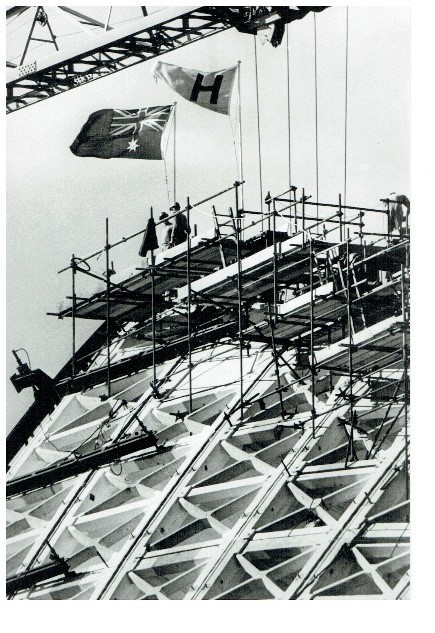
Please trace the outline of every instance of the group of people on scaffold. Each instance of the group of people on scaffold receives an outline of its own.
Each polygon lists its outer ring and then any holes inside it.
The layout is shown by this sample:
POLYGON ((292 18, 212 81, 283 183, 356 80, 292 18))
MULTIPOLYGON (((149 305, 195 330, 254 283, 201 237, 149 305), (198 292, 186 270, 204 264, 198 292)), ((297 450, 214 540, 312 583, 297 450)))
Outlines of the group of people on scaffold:
POLYGON ((187 240, 188 227, 186 217, 182 211, 178 202, 175 202, 175 204, 171 206, 169 210, 173 214, 169 215, 167 212, 162 212, 159 217, 159 221, 163 221, 163 238, 161 246, 161 250, 166 250, 174 246, 181 244, 187 240))
MULTIPOLYGON (((163 212, 159 215, 159 220, 163 225, 163 237, 160 250, 164 251, 172 247, 180 244, 186 242, 188 230, 187 220, 178 202, 175 202, 169 209, 169 213, 163 212)), ((410 200, 406 195, 393 193, 383 201, 388 204, 388 232, 390 235, 397 231, 400 237, 404 237, 408 229, 408 225, 410 210, 410 200)))

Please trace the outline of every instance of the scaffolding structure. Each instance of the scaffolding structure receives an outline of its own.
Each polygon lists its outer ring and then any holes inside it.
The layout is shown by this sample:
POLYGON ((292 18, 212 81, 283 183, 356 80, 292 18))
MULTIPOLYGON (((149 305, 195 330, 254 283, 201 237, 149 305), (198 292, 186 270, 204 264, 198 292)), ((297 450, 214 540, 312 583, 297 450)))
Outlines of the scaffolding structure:
POLYGON ((294 186, 278 196, 267 195, 264 211, 246 210, 240 206, 240 181, 229 188, 178 211, 187 217, 187 241, 160 253, 151 252, 147 264, 135 267, 116 281, 111 262, 115 247, 140 237, 142 231, 111 244, 107 220, 105 248, 82 258, 74 254, 66 271, 71 273, 71 305, 55 315, 72 321, 72 358, 52 382, 56 395, 49 407, 30 410, 8 438, 8 505, 10 512, 9 597, 17 599, 238 599, 407 598, 409 585, 409 218, 396 230, 391 230, 389 200, 384 210, 361 207, 315 201, 294 186), (83 299, 76 294, 78 273, 104 282, 105 289, 83 299), (75 346, 78 319, 102 321, 96 332, 79 350, 75 346), (209 209, 215 229, 207 235, 197 235, 194 227, 196 208, 209 209), (224 213, 214 203, 232 190, 235 204, 224 213), (92 259, 105 253, 105 275, 92 271, 92 259))

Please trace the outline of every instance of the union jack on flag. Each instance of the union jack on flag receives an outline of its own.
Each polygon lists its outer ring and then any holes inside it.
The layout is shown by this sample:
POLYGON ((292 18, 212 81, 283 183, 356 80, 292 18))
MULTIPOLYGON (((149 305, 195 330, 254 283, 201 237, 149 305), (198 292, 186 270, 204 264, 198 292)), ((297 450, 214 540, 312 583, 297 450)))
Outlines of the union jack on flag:
POLYGON ((163 107, 155 107, 143 108, 136 110, 114 110, 110 131, 111 136, 122 136, 140 134, 144 127, 148 127, 158 132, 163 132, 173 106, 165 106, 163 107))
POLYGON ((73 143, 70 148, 73 154, 84 157, 109 158, 127 158, 157 160, 162 160, 161 141, 162 135, 174 106, 170 105, 127 110, 111 109, 101 110, 90 115, 86 123, 73 143))

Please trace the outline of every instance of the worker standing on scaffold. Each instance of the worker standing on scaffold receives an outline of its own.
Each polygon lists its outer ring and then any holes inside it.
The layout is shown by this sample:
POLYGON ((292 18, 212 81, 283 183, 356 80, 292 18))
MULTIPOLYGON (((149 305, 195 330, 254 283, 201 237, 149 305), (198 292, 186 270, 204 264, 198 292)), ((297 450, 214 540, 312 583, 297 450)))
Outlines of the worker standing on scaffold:
POLYGON ((171 242, 171 246, 175 246, 180 244, 186 242, 188 229, 187 223, 187 219, 183 212, 181 212, 181 208, 178 202, 174 202, 176 203, 170 208, 174 215, 172 220, 173 224, 171 242))
POLYGON ((408 219, 410 211, 410 200, 405 194, 398 194, 394 193, 390 194, 391 197, 388 201, 393 203, 389 210, 388 221, 388 230, 390 234, 396 229, 399 233, 400 238, 405 237, 408 227, 408 219), (405 220, 405 228, 403 225, 405 220), (406 212, 404 209, 405 206, 406 212))
POLYGON ((181 212, 181 208, 178 202, 174 202, 176 203, 169 208, 169 211, 173 214, 171 218, 166 212, 162 212, 159 217, 159 221, 164 221, 163 223, 164 233, 163 231, 162 250, 164 251, 174 246, 184 243, 187 239, 187 233, 188 229, 186 216, 181 212))
POLYGON ((169 216, 166 212, 162 212, 159 217, 159 221, 163 221, 163 236, 161 250, 164 251, 171 247, 173 229, 173 225, 169 217, 169 216))

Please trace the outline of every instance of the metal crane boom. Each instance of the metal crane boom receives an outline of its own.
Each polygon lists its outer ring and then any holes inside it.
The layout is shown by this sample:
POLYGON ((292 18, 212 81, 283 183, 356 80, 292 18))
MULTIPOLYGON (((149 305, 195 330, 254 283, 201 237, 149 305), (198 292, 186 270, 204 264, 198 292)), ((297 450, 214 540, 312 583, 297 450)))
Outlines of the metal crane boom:
MULTIPOLYGON (((218 7, 170 7, 150 15, 142 8, 144 16, 129 24, 110 29, 107 24, 105 30, 73 47, 58 51, 42 59, 14 67, 8 63, 6 106, 7 114, 42 100, 129 67, 233 27, 243 32, 255 34, 259 28, 275 23, 281 25, 302 18, 310 11, 319 11, 327 7, 218 7)), ((59 7, 80 18, 86 17, 66 7, 59 7)), ((19 15, 21 7, 12 7, 10 15, 19 15)), ((52 41, 56 46, 56 38, 52 33, 52 41)))
POLYGON ((7 93, 6 104, 8 113, 55 95, 116 72, 222 31, 232 26, 229 22, 222 19, 218 11, 211 7, 172 7, 166 10, 139 19, 131 24, 101 33, 71 48, 56 52, 40 61, 35 61, 10 70, 7 77, 7 93))

